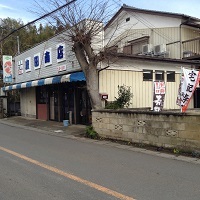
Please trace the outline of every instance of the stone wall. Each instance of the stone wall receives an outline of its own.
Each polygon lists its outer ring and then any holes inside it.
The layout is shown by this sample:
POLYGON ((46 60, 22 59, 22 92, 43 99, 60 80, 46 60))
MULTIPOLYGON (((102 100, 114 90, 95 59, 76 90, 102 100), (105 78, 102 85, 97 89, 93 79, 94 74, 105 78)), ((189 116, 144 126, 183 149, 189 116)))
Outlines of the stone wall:
POLYGON ((194 112, 196 111, 185 113, 164 111, 160 113, 156 113, 151 111, 137 110, 121 110, 117 111, 109 110, 92 110, 92 123, 95 130, 99 135, 104 137, 117 139, 129 141, 139 143, 143 143, 158 146, 173 148, 178 148, 188 150, 200 150, 200 112, 194 112))

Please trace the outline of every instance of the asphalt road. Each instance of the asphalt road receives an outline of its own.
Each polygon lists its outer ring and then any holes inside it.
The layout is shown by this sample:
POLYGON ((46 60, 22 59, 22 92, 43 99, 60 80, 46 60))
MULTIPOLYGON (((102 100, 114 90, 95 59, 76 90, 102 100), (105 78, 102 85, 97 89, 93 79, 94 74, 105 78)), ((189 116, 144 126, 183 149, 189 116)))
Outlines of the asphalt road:
POLYGON ((26 130, 21 128, 0 124, 0 200, 83 200, 131 199, 144 200, 200 200, 200 165, 135 152, 106 145, 99 145, 93 142, 63 138, 44 134, 31 130, 26 130))

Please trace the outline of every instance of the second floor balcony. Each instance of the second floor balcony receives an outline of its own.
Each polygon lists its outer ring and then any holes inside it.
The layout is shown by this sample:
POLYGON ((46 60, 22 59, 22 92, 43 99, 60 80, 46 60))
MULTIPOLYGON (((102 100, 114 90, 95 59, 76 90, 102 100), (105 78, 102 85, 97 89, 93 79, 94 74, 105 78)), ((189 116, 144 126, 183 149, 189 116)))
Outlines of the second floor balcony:
POLYGON ((200 37, 198 37, 196 38, 184 41, 182 43, 183 59, 194 60, 200 60, 200 37))

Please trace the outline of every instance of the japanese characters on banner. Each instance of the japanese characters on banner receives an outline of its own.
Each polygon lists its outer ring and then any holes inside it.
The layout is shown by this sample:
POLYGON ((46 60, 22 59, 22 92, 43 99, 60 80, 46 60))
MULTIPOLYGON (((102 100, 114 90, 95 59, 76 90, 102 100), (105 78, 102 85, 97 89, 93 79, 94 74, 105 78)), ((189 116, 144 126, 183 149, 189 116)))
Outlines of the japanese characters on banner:
POLYGON ((157 112, 160 112, 163 108, 165 96, 166 90, 165 83, 163 82, 158 81, 154 81, 154 85, 153 100, 153 110, 157 112))
POLYGON ((184 112, 186 111, 191 98, 196 88, 197 84, 198 84, 200 79, 200 75, 199 71, 193 70, 191 70, 183 68, 183 72, 180 83, 179 88, 177 100, 177 106, 178 104, 181 108, 182 112, 184 112))
POLYGON ((13 74, 12 65, 12 56, 4 55, 3 55, 3 82, 6 83, 12 83, 13 74))

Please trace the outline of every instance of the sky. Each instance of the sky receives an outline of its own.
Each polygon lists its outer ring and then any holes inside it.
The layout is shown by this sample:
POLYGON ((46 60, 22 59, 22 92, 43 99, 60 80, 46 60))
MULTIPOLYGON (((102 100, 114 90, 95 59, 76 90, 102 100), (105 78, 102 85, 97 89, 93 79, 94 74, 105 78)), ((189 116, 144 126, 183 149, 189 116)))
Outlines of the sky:
MULTIPOLYGON (((159 11, 163 11, 176 13, 189 15, 200 19, 200 14, 199 10, 200 6, 200 1, 198 0, 145 0, 114 0, 120 5, 125 4, 129 6, 132 6, 137 8, 153 10, 159 11)), ((16 19, 20 19, 25 23, 26 23, 38 18, 38 16, 31 14, 28 10, 32 9, 34 4, 34 0, 0 0, 0 18, 6 18, 8 17, 16 19)))
POLYGON ((0 18, 2 18, 3 19, 8 17, 16 19, 20 19, 25 23, 29 22, 36 18, 38 18, 37 17, 29 13, 28 10, 31 6, 32 7, 34 0, 0 0, 0 18))

